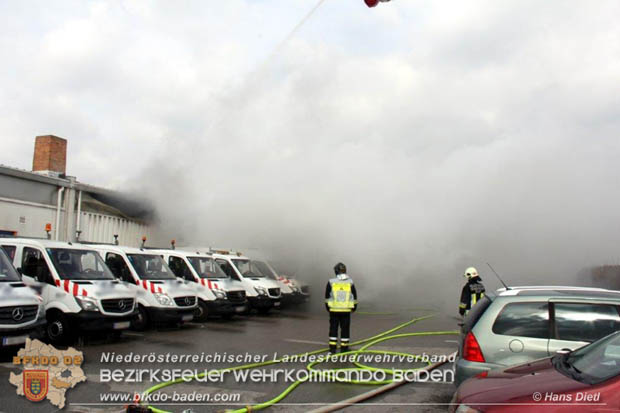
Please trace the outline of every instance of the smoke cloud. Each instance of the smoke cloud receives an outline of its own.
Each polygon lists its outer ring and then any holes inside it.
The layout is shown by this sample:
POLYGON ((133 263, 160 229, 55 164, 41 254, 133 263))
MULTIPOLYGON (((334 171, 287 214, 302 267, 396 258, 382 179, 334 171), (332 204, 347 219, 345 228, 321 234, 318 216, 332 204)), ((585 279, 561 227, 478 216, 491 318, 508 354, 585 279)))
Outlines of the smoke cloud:
MULTIPOLYGON (((170 136, 165 156, 147 171, 152 193, 161 193, 162 215, 172 231, 179 231, 185 243, 257 249, 269 255, 285 269, 313 284, 318 295, 336 262, 344 261, 360 287, 360 296, 389 306, 397 296, 401 307, 444 303, 449 311, 455 311, 465 266, 477 265, 489 289, 501 286, 484 263, 491 262, 510 285, 580 283, 576 273, 587 264, 618 262, 619 229, 618 162, 619 90, 612 67, 619 68, 618 46, 603 40, 618 36, 618 29, 585 26, 578 32, 558 21, 554 9, 529 24, 506 12, 484 30, 474 28, 475 18, 462 22, 462 32, 433 39, 432 30, 422 34, 430 43, 406 55, 352 56, 324 45, 295 40, 267 73, 255 73, 233 89, 217 95, 200 116, 194 135, 170 136)), ((606 19, 586 12, 587 18, 606 19)), ((572 18, 585 11, 574 9, 572 18)))
MULTIPOLYGON (((106 146, 89 146, 87 160, 97 159, 94 180, 106 155, 117 167, 106 182, 150 196, 157 208, 164 233, 184 244, 237 248, 245 252, 267 254, 284 272, 305 279, 319 296, 335 262, 345 261, 363 299, 380 307, 436 305, 455 313, 465 267, 477 266, 489 290, 500 286, 484 263, 491 262, 508 284, 575 284, 578 271, 588 265, 620 262, 619 178, 620 128, 620 34, 618 1, 599 1, 595 7, 580 1, 436 2, 430 1, 395 1, 369 11, 353 2, 328 2, 263 66, 263 59, 315 2, 282 9, 285 20, 259 13, 257 6, 240 1, 218 7, 195 4, 174 12, 145 4, 137 12, 143 32, 136 35, 148 52, 111 34, 101 56, 125 56, 92 70, 104 72, 109 95, 97 104, 120 102, 119 108, 91 116, 108 125, 95 130, 96 136, 112 125, 118 139, 108 138, 106 146), (198 23, 212 13, 223 22, 249 22, 237 32, 220 23, 216 31, 198 23), (149 57, 157 55, 147 41, 149 30, 155 34, 165 67, 151 64, 149 57), (132 147, 122 153, 109 147, 122 142, 132 147), (163 30, 159 29, 187 24, 187 31, 163 30), (129 100, 123 99, 123 86, 131 83, 129 100), (257 22, 264 16, 272 29, 257 22), (112 77, 120 67, 125 75, 112 77)), ((130 32, 128 16, 100 10, 89 18, 113 22, 118 33, 130 32)), ((78 132, 86 130, 84 116, 70 122, 78 132)), ((63 67, 83 74, 83 64, 76 62, 63 67)), ((271 1, 263 5, 274 13, 279 9, 271 1)), ((84 89, 78 95, 91 102, 84 89)))

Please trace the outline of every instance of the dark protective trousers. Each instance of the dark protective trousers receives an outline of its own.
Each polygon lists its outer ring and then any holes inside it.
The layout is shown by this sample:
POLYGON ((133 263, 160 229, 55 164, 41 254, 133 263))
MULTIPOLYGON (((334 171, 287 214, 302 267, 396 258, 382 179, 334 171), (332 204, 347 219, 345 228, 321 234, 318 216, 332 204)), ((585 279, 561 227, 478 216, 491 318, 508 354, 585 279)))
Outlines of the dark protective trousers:
POLYGON ((329 344, 330 352, 335 353, 338 342, 338 331, 340 327, 340 346, 342 352, 348 351, 349 345, 351 312, 330 312, 329 344))

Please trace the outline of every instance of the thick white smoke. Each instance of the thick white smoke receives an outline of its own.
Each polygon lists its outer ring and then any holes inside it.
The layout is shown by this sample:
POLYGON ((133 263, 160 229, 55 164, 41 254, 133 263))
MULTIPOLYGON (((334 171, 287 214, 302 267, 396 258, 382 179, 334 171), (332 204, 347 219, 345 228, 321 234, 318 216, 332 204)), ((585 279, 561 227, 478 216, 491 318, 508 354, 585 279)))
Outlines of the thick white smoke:
POLYGON ((619 180, 620 74, 620 2, 600 1, 594 6, 581 1, 472 1, 468 2, 400 1, 369 10, 360 2, 326 2, 266 66, 260 64, 315 3, 235 2, 188 2, 182 7, 138 2, 82 6, 69 18, 60 9, 44 18, 19 7, 6 13, 5 27, 34 18, 42 36, 3 37, 16 50, 34 50, 38 53, 2 55, 11 68, 2 77, 12 104, 0 126, 3 135, 33 137, 32 124, 70 139, 70 170, 84 181, 132 189, 155 200, 165 233, 183 243, 261 250, 286 270, 313 283, 317 295, 338 260, 346 263, 364 298, 405 305, 446 303, 446 308, 455 312, 465 266, 476 265, 490 289, 500 286, 483 263, 490 261, 509 284, 572 283, 583 266, 620 261, 619 180), (23 94, 34 89, 41 100, 23 94), (28 126, 18 120, 28 112, 28 126), (18 83, 10 73, 22 73, 18 83))

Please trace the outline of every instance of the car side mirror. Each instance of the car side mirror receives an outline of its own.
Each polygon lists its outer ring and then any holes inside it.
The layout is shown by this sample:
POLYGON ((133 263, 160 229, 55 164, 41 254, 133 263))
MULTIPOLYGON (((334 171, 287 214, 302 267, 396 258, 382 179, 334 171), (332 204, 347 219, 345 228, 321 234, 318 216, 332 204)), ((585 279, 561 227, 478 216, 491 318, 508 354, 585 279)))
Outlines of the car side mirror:
POLYGON ((564 349, 557 350, 556 353, 558 355, 562 355, 567 354, 572 352, 573 351, 569 348, 562 348, 564 349))

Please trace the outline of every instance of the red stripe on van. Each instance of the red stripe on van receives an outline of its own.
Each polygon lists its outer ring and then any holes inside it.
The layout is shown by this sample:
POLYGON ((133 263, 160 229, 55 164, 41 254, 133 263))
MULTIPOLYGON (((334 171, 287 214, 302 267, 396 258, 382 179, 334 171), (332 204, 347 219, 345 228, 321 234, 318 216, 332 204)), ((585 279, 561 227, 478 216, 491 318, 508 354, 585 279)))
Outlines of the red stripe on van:
POLYGON ((74 282, 73 287, 73 295, 75 296, 79 295, 78 294, 79 287, 78 284, 75 284, 74 282))

